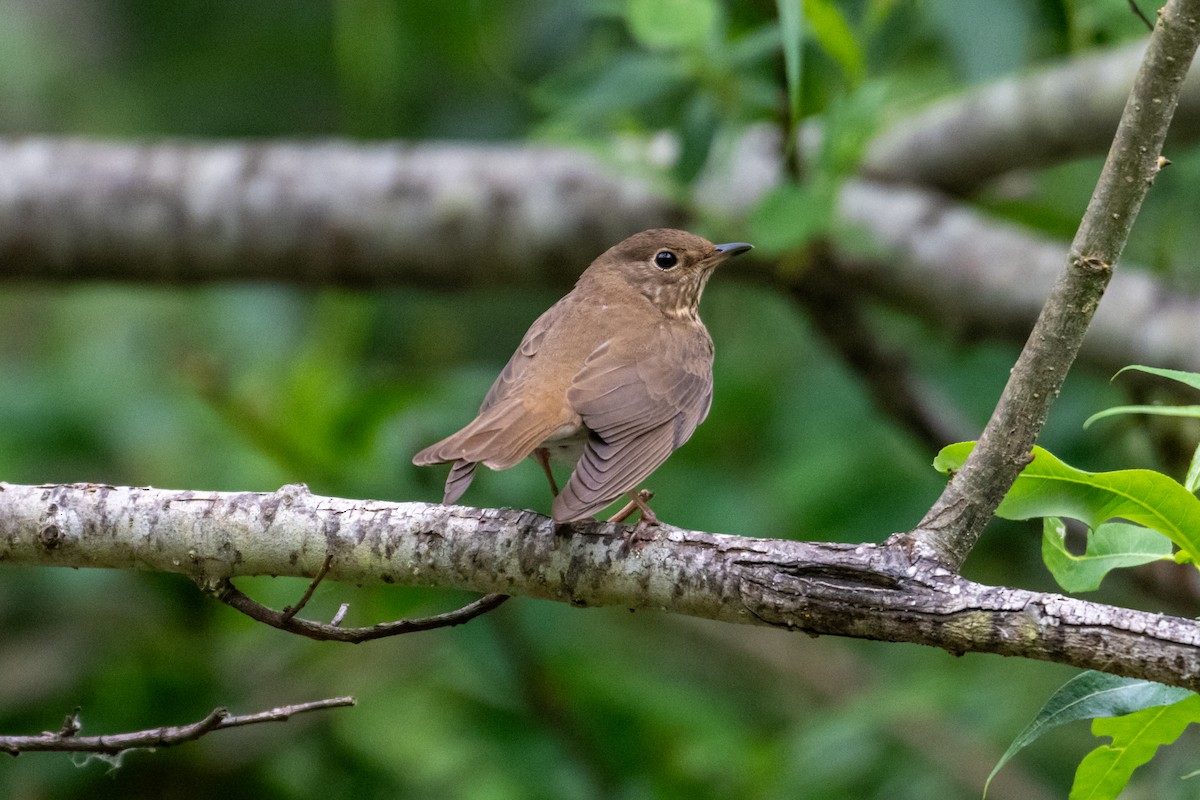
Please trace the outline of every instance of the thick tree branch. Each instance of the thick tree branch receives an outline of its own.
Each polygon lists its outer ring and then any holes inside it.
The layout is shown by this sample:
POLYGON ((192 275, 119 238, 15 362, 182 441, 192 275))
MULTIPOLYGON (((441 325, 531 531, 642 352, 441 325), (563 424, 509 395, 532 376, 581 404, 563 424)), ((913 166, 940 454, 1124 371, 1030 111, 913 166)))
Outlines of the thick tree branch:
POLYGON ((976 448, 923 519, 914 535, 916 541, 953 570, 960 567, 1020 471, 1029 461, 1031 450, 1074 360, 1148 190, 1161 167, 1160 154, 1185 75, 1200 41, 1200 0, 1171 0, 1162 11, 1101 175, 1070 251, 1068 264, 1051 293, 976 448))
POLYGON ((339 697, 279 707, 247 715, 233 715, 223 708, 218 708, 197 722, 180 726, 167 726, 139 731, 97 736, 79 736, 80 725, 77 711, 68 717, 59 731, 30 736, 0 736, 0 752, 14 756, 31 752, 65 752, 92 753, 114 756, 133 749, 167 747, 194 741, 212 732, 225 729, 269 722, 285 722, 297 714, 339 707, 354 706, 355 700, 351 697, 339 697))
POLYGON ((624 526, 590 521, 555 529, 549 519, 532 512, 329 498, 312 495, 302 486, 288 486, 275 493, 216 493, 91 485, 35 486, 0 484, 0 564, 143 569, 183 573, 209 586, 239 575, 311 576, 331 554, 330 578, 354 583, 423 585, 551 599, 581 607, 614 605, 813 633, 924 644, 957 653, 986 652, 1052 661, 1200 689, 1200 623, 1043 593, 975 584, 897 545, 811 543, 721 535, 663 527, 630 553, 623 545, 624 526))

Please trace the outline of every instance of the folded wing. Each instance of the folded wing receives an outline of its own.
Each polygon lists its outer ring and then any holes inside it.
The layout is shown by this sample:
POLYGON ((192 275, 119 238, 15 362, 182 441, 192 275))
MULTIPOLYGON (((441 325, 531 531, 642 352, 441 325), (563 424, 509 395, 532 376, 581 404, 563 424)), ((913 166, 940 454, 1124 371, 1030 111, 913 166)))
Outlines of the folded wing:
POLYGON ((573 473, 553 505, 553 518, 561 522, 586 518, 635 488, 684 443, 708 414, 712 397, 712 342, 703 327, 670 327, 663 325, 648 339, 623 352, 615 350, 611 341, 601 345, 588 358, 568 393, 568 402, 592 434, 573 473))

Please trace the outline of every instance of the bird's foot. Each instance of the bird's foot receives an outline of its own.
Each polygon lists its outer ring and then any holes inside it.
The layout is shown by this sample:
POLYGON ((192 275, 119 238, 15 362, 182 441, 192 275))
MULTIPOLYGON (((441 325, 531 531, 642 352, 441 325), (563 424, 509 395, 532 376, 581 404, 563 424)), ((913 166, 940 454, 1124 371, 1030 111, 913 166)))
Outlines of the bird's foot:
POLYGON ((636 509, 639 513, 639 522, 623 536, 624 540, 620 552, 625 555, 631 551, 640 550, 651 537, 651 531, 660 524, 659 520, 648 504, 649 500, 653 498, 654 494, 651 490, 642 489, 630 494, 630 502, 609 521, 624 522, 636 509))

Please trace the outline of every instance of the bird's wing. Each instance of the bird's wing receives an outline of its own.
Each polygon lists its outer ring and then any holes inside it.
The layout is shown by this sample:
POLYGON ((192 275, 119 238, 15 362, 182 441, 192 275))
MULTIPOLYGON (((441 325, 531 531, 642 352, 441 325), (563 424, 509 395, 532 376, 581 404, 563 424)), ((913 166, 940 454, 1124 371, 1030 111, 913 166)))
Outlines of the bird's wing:
POLYGON ((624 349, 611 340, 601 345, 589 356, 568 392, 568 402, 592 433, 572 475, 553 505, 553 518, 559 521, 574 521, 595 513, 623 494, 635 488, 685 442, 708 413, 712 397, 712 342, 702 327, 677 328, 662 325, 651 337, 624 349))

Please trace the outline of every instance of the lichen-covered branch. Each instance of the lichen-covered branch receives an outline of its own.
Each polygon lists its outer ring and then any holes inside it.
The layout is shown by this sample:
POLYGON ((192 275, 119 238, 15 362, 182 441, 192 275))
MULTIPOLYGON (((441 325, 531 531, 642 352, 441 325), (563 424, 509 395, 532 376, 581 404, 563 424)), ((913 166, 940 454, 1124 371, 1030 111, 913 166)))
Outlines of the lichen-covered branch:
POLYGON ((918 643, 958 653, 986 652, 1053 661, 1200 689, 1200 623, 1037 592, 976 584, 907 551, 903 545, 810 543, 723 535, 661 527, 647 540, 626 546, 623 526, 589 521, 555 529, 549 519, 532 512, 332 498, 312 495, 302 486, 288 486, 275 493, 219 493, 92 485, 29 486, 0 483, 0 564, 143 569, 182 573, 209 585, 240 575, 313 575, 331 555, 329 578, 353 583, 422 585, 550 599, 582 607, 614 605, 813 633, 918 643))
POLYGON ((1074 361, 1149 188, 1161 168, 1160 154, 1184 79, 1200 41, 1200 0, 1169 0, 1160 15, 1100 177, 1067 258, 1066 267, 1051 292, 975 449, 913 532, 916 542, 952 569, 959 569, 1015 479, 1031 458, 1032 447, 1074 361))

